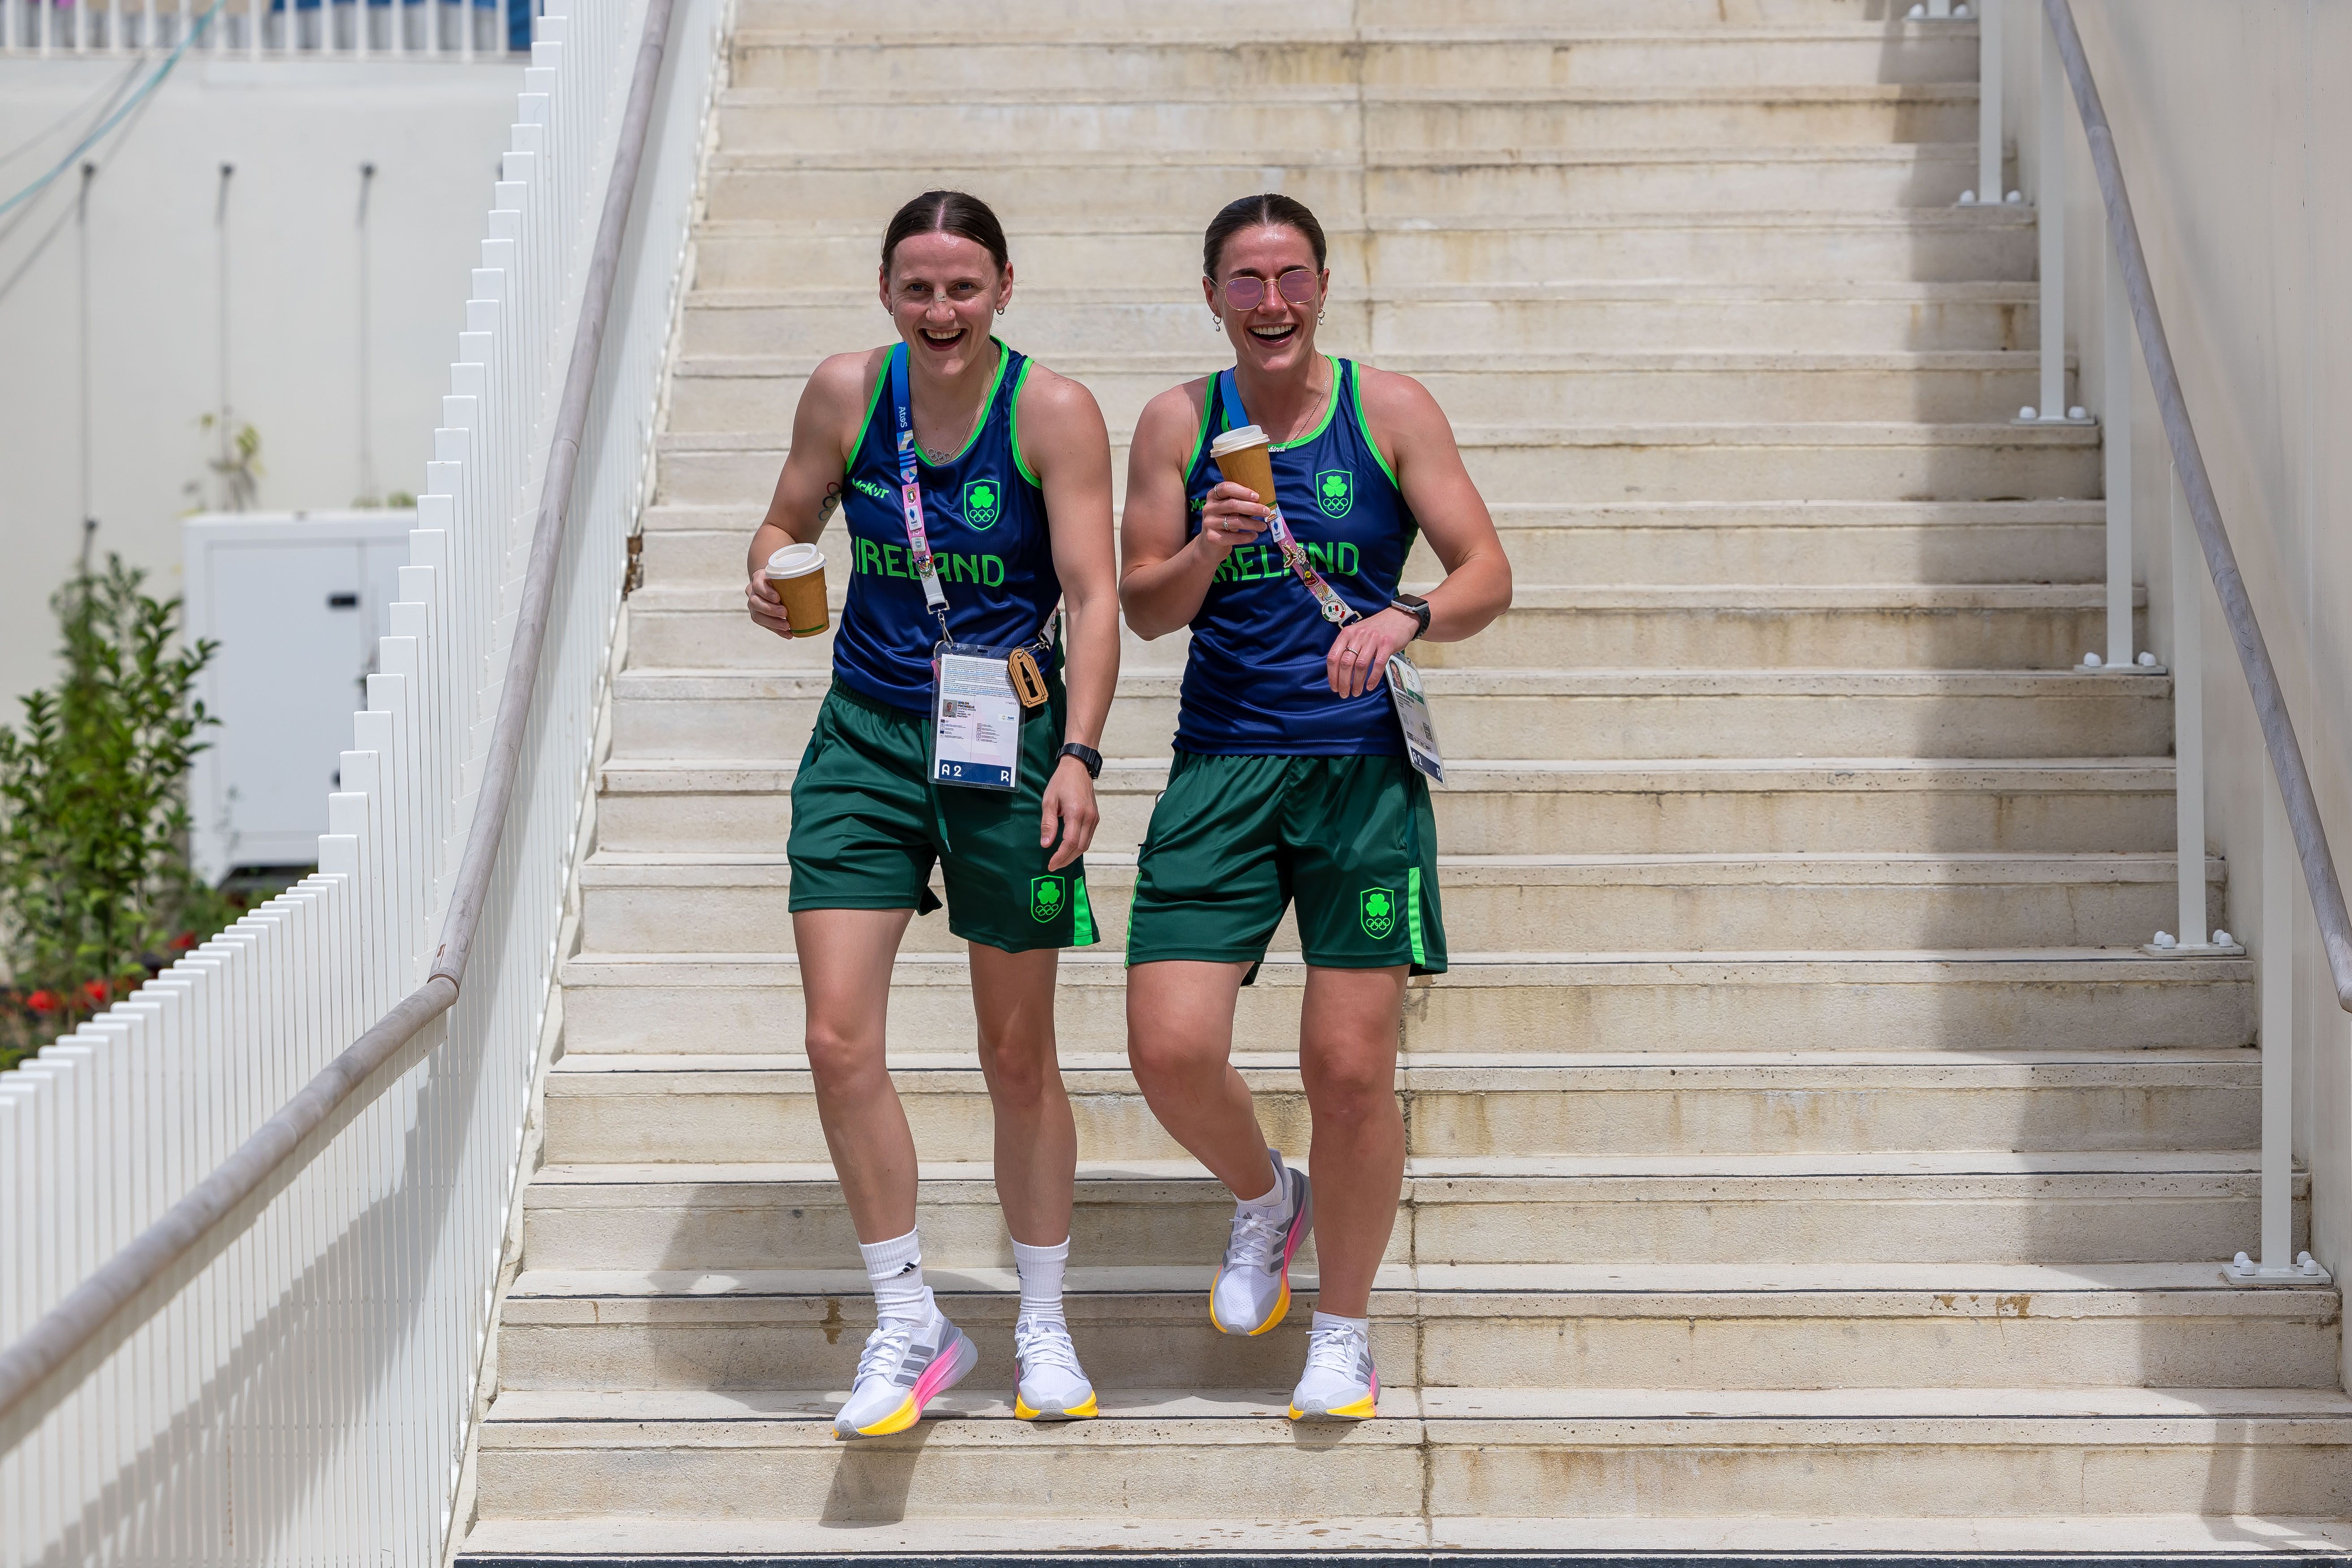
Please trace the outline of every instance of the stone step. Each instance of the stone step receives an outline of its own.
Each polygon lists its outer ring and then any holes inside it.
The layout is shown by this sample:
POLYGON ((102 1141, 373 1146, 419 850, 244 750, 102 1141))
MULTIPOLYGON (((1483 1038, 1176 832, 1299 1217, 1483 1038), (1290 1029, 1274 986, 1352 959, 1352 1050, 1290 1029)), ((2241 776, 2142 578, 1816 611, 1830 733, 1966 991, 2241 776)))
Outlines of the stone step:
MULTIPOLYGON (((1990 1055, 2063 1049, 2206 1049, 2243 1046, 2255 1038, 2249 959, 2159 959, 2098 950, 1735 954, 1484 953, 1455 950, 1447 974, 1408 989, 1402 1045, 1414 1057, 1579 1052, 1948 1050, 1990 1055)), ((567 959, 562 971, 566 1051, 575 1054, 798 1053, 804 1020, 798 962, 787 954, 637 954, 588 951, 567 959)), ((973 1052, 976 1034, 963 953, 908 953, 898 958, 889 1005, 894 1062, 914 1048, 973 1052)), ((1063 953, 1055 995, 1056 1038, 1071 1047, 1122 1049, 1126 1028, 1124 955, 1095 949, 1063 953)), ((1304 965, 1293 952, 1273 954, 1238 1000, 1234 1037, 1247 1048, 1286 1050, 1298 1038, 1304 965)))
POLYGON ((737 28, 730 51, 734 86, 800 92, 887 93, 912 101, 963 100, 983 93, 1009 97, 1076 89, 1146 93, 1167 100, 1198 90, 1241 90, 1253 96, 1279 88, 1366 87, 1533 88, 1906 85, 1973 82, 1979 51, 1972 25, 1890 30, 1883 24, 1573 33, 1548 25, 1464 27, 1433 19, 1380 30, 1361 38, 1265 37, 1261 25, 1244 37, 1190 42, 1103 41, 1100 34, 1049 42, 998 42, 957 27, 946 36, 910 41, 825 41, 800 33, 737 28))
MULTIPOLYGON (((1907 850, 1926 846, 1949 851, 2169 850, 2175 837, 2172 765, 2168 760, 1980 763, 1856 759, 1659 763, 1463 762, 1449 768, 1447 785, 1433 792, 1440 841, 1452 853, 1646 854, 1711 851, 1907 850)), ((607 851, 713 853, 782 850, 789 836, 793 765, 747 760, 731 764, 630 759, 608 763, 598 775, 597 845, 607 851)), ((1097 852, 1134 852, 1169 771, 1162 761, 1108 760, 1096 792, 1103 816, 1093 843, 1097 852)))
MULTIPOLYGON (((2097 498, 2102 482, 2095 427, 1982 424, 1726 422, 1711 424, 1456 425, 1455 435, 1467 469, 1489 502, 1637 501, 1776 501, 1798 493, 1813 499, 1890 501, 2097 498)), ((755 505, 771 493, 783 459, 782 425, 755 433, 668 433, 658 437, 657 502, 755 505)), ((1127 430, 1113 430, 1114 474, 1125 475, 1127 430)))
MULTIPOLYGON (((1893 38, 1955 25, 1948 21, 1907 23, 1884 0, 1300 0, 1282 13, 1284 37, 1346 41, 1397 30, 1545 28, 1578 35, 1620 30, 1805 28, 1875 24, 1893 38)), ((746 34, 785 33, 810 39, 866 40, 988 37, 1052 41, 1087 37, 1136 41, 1160 38, 1211 44, 1248 42, 1263 37, 1266 15, 1249 0, 1198 0, 1178 11, 1146 0, 972 0, 955 13, 951 26, 928 0, 873 0, 849 19, 832 0, 743 0, 737 26, 746 34)))
MULTIPOLYGON (((2018 282, 2033 277, 2036 237, 2030 208, 1972 206, 1824 214, 1601 215, 1580 220, 1457 217, 1326 225, 1335 290, 1342 300, 1363 289, 1447 283, 1481 276, 1522 280, 1644 281, 1737 278, 1745 283, 2018 282)), ((856 222, 706 221, 696 227, 694 286, 701 290, 871 287, 886 218, 911 185, 876 192, 870 215, 856 222)), ((1052 224, 1008 214, 1016 274, 1030 285, 1056 289, 1094 285, 1105 279, 1164 279, 1162 298, 1185 302, 1197 293, 1203 212, 1052 224)))
MULTIPOLYGON (((751 79, 722 96, 721 152, 711 169, 722 180, 764 148, 794 148, 824 159, 847 153, 885 160, 893 147, 953 148, 961 153, 1060 154, 1192 146, 1192 162, 1168 163, 1171 175, 1205 177, 1216 169, 1215 151, 1331 149, 1334 127, 1328 116, 1303 136, 1291 124, 1301 104, 1344 102, 1355 122, 1343 132, 1371 156, 1509 150, 1598 153, 1727 147, 1810 148, 1973 142, 1979 98, 1974 83, 1687 88, 1358 88, 1345 81, 1317 89, 1288 82, 1189 86, 1180 95, 1089 86, 939 101, 890 97, 885 86, 846 82, 814 91, 778 90, 755 85, 773 58, 762 50, 746 59, 751 79), (1234 119, 1222 123, 1200 107, 1217 100, 1232 104, 1234 119), (1235 136, 1244 122, 1268 139, 1254 143, 1235 136)), ((1286 190, 1318 209, 1358 211, 1363 190, 1328 153, 1321 164, 1286 166, 1286 190)), ((1235 163, 1234 169, 1262 170, 1263 163, 1235 163)))
POLYGON ((2193 1497, 2212 1510, 2333 1517, 2352 1504, 2352 1399, 2336 1391, 2275 1389, 1659 1391, 1467 1388, 1383 1391, 1382 1419, 1301 1439, 1282 1415, 1285 1391, 1106 1391, 1103 1420, 1056 1425, 1020 1423, 994 1394, 956 1391, 933 1406, 954 1417, 844 1451, 830 1429, 835 1397, 787 1390, 520 1391, 500 1396, 482 1428, 478 1483, 506 1510, 550 1520, 604 1514, 617 1497, 676 1519, 824 1521, 835 1529, 861 1522, 1072 1516, 1104 1525, 1170 1518, 1512 1517, 1516 1514, 1840 1516, 1858 1510, 1961 1518, 2165 1511, 2193 1497))
MULTIPOLYGON (((708 216, 714 221, 886 220, 913 182, 972 191, 1018 226, 1105 213, 1104 189, 1137 192, 1129 216, 1196 211, 1205 216, 1265 183, 1256 149, 1327 141, 1333 116, 1359 112, 1350 89, 1315 97, 1240 104, 1213 94, 1188 104, 1161 100, 968 110, 923 143, 893 142, 890 132, 858 133, 856 114, 824 144, 845 140, 846 151, 809 149, 802 123, 812 109, 795 96, 729 94, 721 100, 719 136, 730 153, 710 168, 708 216), (899 151, 907 145, 958 147, 958 160, 899 151), (1149 149, 1199 148, 1177 157, 1149 149)), ((1939 142, 1848 147, 1575 150, 1464 148, 1433 154, 1393 150, 1321 173, 1309 165, 1294 195, 1342 222, 1367 215, 1422 219, 1514 210, 1532 218, 1621 214, 1834 212, 1948 207, 1976 179, 1973 142, 1939 142)))
MULTIPOLYGON (((1948 949, 2078 946, 2132 947, 2177 922, 2174 859, 2169 854, 1888 855, 1822 854, 1730 856, 1440 856, 1439 873, 1448 943, 1471 951, 1507 952, 1535 932, 1558 948, 1594 951, 1881 950, 1888 946, 1948 949)), ((579 871, 583 949, 638 952, 790 952, 789 868, 782 854, 632 855, 599 850, 579 871)), ((1123 947, 1135 875, 1132 856, 1090 855, 1087 880, 1091 917, 1107 948, 1123 947)), ((901 945, 908 952, 956 951, 963 945, 937 914, 910 922, 901 945)), ((2208 859, 2208 921, 2223 927, 2222 862, 2208 859)), ((1299 950, 1293 915, 1286 913, 1269 945, 1284 952, 1299 950)))
MULTIPOLYGON (((2090 583, 2099 581, 2104 566, 2104 505, 2095 501, 2011 502, 1556 505, 1513 503, 1490 508, 1517 580, 1533 584, 1565 583, 1679 585, 1729 582, 1760 584, 2090 583)), ((745 569, 747 542, 764 512, 751 508, 663 506, 644 512, 646 580, 650 585, 739 585, 745 569)), ((1433 584, 1444 573, 1425 540, 1418 542, 1404 571, 1409 584, 1433 584)))
MULTIPOLYGON (((1192 1521, 1110 1515, 1091 1519, 916 1518, 857 1526, 858 1553, 920 1558, 1116 1552, 1128 1562, 1170 1568, 1192 1559, 1249 1552, 1260 1563, 1313 1554, 1522 1553, 1521 1562, 1552 1552, 1564 1541, 1623 1560, 1721 1560, 1727 1552, 1771 1563, 1829 1552, 1862 1558, 1934 1553, 1937 1561, 1995 1555, 2005 1561, 2192 1560, 2218 1563, 2334 1561, 2352 1548, 2352 1524, 2341 1520, 2147 1512, 1954 1518, 1738 1514, 1734 1516, 1397 1516, 1237 1520, 1227 1514, 1192 1521)), ((787 1563, 841 1558, 842 1525, 782 1520, 673 1521, 600 1514, 563 1520, 483 1517, 474 1521, 454 1562, 480 1568, 551 1560, 566 1564, 623 1560, 642 1568, 697 1568, 712 1558, 787 1563)), ((2247 1450, 2228 1447, 2213 1456, 2235 1477, 2247 1450)))
MULTIPOLYGON (((2170 680, 2162 675, 2042 671, 1475 670, 1432 668, 1425 680, 1449 759, 1619 760, 1784 757, 1796 735, 1827 757, 1925 756, 1955 759, 2167 755, 2171 748, 2170 680)), ((826 670, 624 669, 614 684, 614 755, 622 757, 797 759, 832 679, 826 670)), ((1102 750, 1113 756, 1164 754, 1177 722, 1178 671, 1129 660, 1108 714, 1102 750)))
MULTIPOLYGON (((1414 661, 1426 670, 1527 668, 1708 668, 2068 669, 2105 640, 2105 588, 2095 584, 1667 586, 1602 589, 1519 584, 1508 609, 1469 642, 1415 645, 1414 661)), ((750 622, 740 586, 675 587, 650 584, 632 596, 629 662, 634 668, 830 668, 833 635, 782 639, 750 622)), ((1262 543, 1234 550, 1241 577, 1276 580, 1296 594, 1274 545, 1262 543)), ((883 554, 870 563, 893 575, 909 575, 906 565, 883 554)), ((1146 646, 1130 639, 1127 658, 1142 657, 1146 646)))
MULTIPOLYGON (((1385 1391, 1454 1387, 1709 1389, 1942 1387, 2159 1387, 2194 1378, 2213 1387, 2334 1389, 2340 1342, 2339 1302, 2332 1287, 2252 1291, 2228 1285, 2208 1263, 2055 1268, 2010 1265, 1884 1265, 1771 1268, 1724 1266, 1386 1268, 1375 1286, 1373 1344, 1385 1391)), ((519 1277, 503 1304, 499 1391, 845 1388, 874 1315, 864 1273, 836 1269, 726 1273, 530 1270, 519 1277)), ((1295 1273, 1293 1308, 1282 1325, 1256 1338, 1218 1334, 1204 1311, 1206 1268, 1072 1268, 1065 1307, 1087 1373, 1101 1386, 1284 1388, 1301 1363, 1315 1282, 1295 1273)), ((1008 1393, 1019 1280, 1009 1269, 926 1270, 944 1311, 982 1350, 965 1396, 1008 1393)))
MULTIPOLYGON (((2105 506, 2097 501, 1993 502, 1840 502, 1610 504, 1508 503, 1490 508, 1517 582, 1529 584, 2058 584, 2100 582, 2104 572, 2105 506)), ((746 567, 748 540, 765 512, 759 508, 659 506, 643 513, 645 574, 648 585, 740 585, 746 567)), ((1444 574, 1425 539, 1417 542, 1404 572, 1409 584, 1433 584, 1444 574)))
MULTIPOLYGON (((1367 355, 1491 353, 1499 369, 1529 347, 1585 353, 1780 352, 1801 342, 1809 353, 1979 353, 2036 349, 2034 289, 2032 284, 1861 281, 1828 289, 1799 279, 1782 284, 1506 282, 1474 289, 1433 284, 1418 289, 1336 289, 1318 340, 1328 346, 1367 344, 1367 355)), ((1204 372, 1220 355, 1195 286, 1190 298, 1172 276, 1164 288, 1048 286, 1033 280, 1024 241, 1016 237, 1014 261, 1018 280, 1004 329, 1013 344, 1055 364, 1077 355, 1182 354, 1204 372)), ((679 352, 688 361, 708 355, 808 355, 888 337, 870 281, 859 289, 697 289, 687 300, 679 352)))
MULTIPOLYGON (((1592 1264, 2127 1263, 2227 1258, 2257 1239, 2259 1180, 2254 1152, 1986 1152, 1411 1160, 1386 1261, 1401 1264, 1592 1264)), ((856 1238, 829 1163, 746 1165, 545 1165, 525 1192, 524 1256, 527 1268, 711 1271, 840 1267, 856 1258, 856 1238)), ((1072 1227, 1074 1254, 1095 1267, 1214 1265, 1226 1242, 1234 1205, 1228 1191, 1190 1162, 1122 1161, 1110 1168, 1081 1162, 1072 1227)), ((1011 1267, 1012 1252, 988 1165, 925 1163, 919 1209, 926 1268, 1011 1267)), ((2304 1246, 2308 1216, 2298 1201, 2294 1246, 2304 1246)), ((1313 1264, 1311 1241, 1297 1257, 1313 1264)))
MULTIPOLYGON (((1438 1160, 1561 1155, 1750 1154, 2000 1149, 2029 1152, 2259 1147, 2259 1058, 2242 1047, 2221 1053, 2071 1050, 1973 1059, 1949 1051, 1736 1053, 1407 1058, 1397 1077, 1409 1154, 1438 1160)), ((545 1158, 558 1163, 727 1163, 799 1156, 824 1146, 812 1074, 801 1057, 585 1053, 562 1058, 545 1080, 545 1158)), ((1082 1159, 1177 1161, 1186 1154, 1150 1111, 1117 1039, 1067 1042, 1061 1059, 1082 1159)), ((919 1150, 932 1161, 990 1160, 995 1129, 977 1058, 932 1053, 904 1056, 891 1072, 919 1150)), ((1308 1149, 1311 1121, 1297 1068, 1283 1053, 1244 1052, 1236 1058, 1268 1142, 1289 1152, 1308 1149)))
MULTIPOLYGON (((1494 353, 1362 353, 1359 343, 1318 337, 1329 352, 1416 377, 1457 424, 1739 420, 1765 410, 1791 423, 1904 420, 1923 424, 1981 422, 2014 411, 2039 393, 2037 356, 2021 352, 1948 352, 1837 354, 1748 352, 1516 353, 1498 363, 1494 353)), ((669 427, 672 432, 789 430, 815 358, 710 354, 680 360, 672 375, 669 427)), ((1074 355, 1043 362, 1089 388, 1114 428, 1130 431, 1150 399, 1202 372, 1204 354, 1194 349, 1174 353, 1074 355)))

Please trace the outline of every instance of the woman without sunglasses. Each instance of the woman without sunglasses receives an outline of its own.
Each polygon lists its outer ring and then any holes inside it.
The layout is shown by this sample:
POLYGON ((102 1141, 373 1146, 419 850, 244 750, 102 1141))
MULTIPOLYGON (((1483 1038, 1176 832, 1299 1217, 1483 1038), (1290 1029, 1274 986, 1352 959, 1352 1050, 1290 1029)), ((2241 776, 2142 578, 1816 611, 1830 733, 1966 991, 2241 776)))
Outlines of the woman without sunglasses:
POLYGON ((779 546, 816 541, 837 505, 849 538, 835 556, 849 581, 828 694, 792 788, 790 910, 806 1010, 806 1046, 823 1128, 875 1289, 877 1320, 835 1429, 845 1438, 901 1431, 971 1368, 977 1351, 941 1314, 923 1279, 917 1235, 917 1150, 885 1063, 885 1017, 895 955, 911 916, 939 907, 927 884, 935 861, 943 868, 950 931, 967 942, 982 1067, 993 1101, 995 1177, 1021 1276, 1016 1413, 1025 1418, 1092 1416, 1097 1405, 1064 1324, 1061 1294, 1073 1203, 1076 1133, 1057 1064, 1052 1016, 1058 949, 1096 941, 1081 858, 1098 823, 1093 780, 1118 658, 1108 437, 1092 395, 992 336, 1014 287, 1002 229, 987 205, 962 193, 929 192, 902 207, 884 237, 879 289, 899 342, 825 359, 807 382, 772 502, 749 549, 747 599, 754 623, 783 637, 793 633, 762 567, 779 546), (1020 721, 1018 788, 1003 793, 929 782, 938 617, 915 563, 929 557, 950 635, 960 646, 1031 649, 1047 693, 1020 721), (909 418, 921 506, 913 528, 902 497, 899 409, 909 418), (1066 607, 1066 693, 1047 626, 1057 600, 1066 607))
POLYGON ((1314 335, 1330 285, 1321 226, 1298 202, 1271 194, 1234 202, 1215 216, 1204 239, 1207 307, 1233 347, 1234 369, 1163 392, 1144 409, 1132 443, 1121 592, 1128 624, 1145 639, 1192 628, 1171 776, 1142 850, 1129 935, 1128 1017, 1132 1068, 1157 1117, 1237 1198, 1229 1245, 1210 1295, 1212 1321, 1225 1333, 1265 1333, 1288 1311, 1290 1261, 1311 1227, 1318 1250, 1318 1303, 1291 1417, 1370 1418, 1379 1389, 1368 1336, 1370 1292, 1395 1217, 1405 1153, 1393 1072, 1407 974, 1445 968, 1433 818, 1424 780, 1410 763, 1383 676, 1391 658, 1417 638, 1453 642, 1475 635, 1509 605, 1511 571, 1438 405, 1414 380, 1318 354, 1314 335), (1312 1122, 1314 1184, 1267 1145, 1231 1055, 1235 1005, 1293 896, 1307 969, 1298 1056, 1312 1122), (1269 435, 1276 499, 1223 479, 1211 449, 1220 433, 1255 424, 1269 435), (1269 499, 1345 608, 1341 626, 1318 614, 1319 594, 1266 538, 1269 499), (1396 593, 1415 531, 1424 532, 1447 575, 1424 601, 1396 593))

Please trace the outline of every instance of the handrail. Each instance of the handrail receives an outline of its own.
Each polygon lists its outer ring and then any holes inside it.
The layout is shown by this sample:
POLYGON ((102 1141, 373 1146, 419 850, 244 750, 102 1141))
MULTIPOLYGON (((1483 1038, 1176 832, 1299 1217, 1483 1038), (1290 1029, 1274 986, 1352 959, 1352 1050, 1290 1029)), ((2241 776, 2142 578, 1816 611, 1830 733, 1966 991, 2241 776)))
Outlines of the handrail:
POLYGON ((309 1135, 347 1107, 371 1078, 423 1028, 456 1004, 502 838, 541 656, 574 479, 621 251, 652 114, 675 0, 650 0, 586 280, 534 530, 525 583, 478 800, 433 968, 425 981, 401 1000, 163 1216, 66 1296, 0 1357, 0 1420, 5 1418, 286 1166, 309 1135))
MULTIPOLYGON (((2287 705, 2224 528, 2155 300, 2147 262, 2105 111, 2083 47, 2070 0, 2042 0, 2083 122, 2127 298, 2172 457, 2221 607, 2238 651, 2313 905, 2339 1005, 2352 1012, 2352 922, 2287 705)), ((2175 670, 2174 679, 2197 679, 2197 672, 2175 670)), ((2059 214, 2044 212, 2042 222, 2063 221, 2059 214)))

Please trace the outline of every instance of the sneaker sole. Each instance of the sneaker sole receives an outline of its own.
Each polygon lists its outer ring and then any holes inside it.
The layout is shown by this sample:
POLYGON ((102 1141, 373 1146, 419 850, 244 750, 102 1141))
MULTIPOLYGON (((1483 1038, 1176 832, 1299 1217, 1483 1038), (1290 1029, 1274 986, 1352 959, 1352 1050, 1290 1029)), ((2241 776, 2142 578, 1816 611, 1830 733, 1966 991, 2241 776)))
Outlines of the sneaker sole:
POLYGON ((1221 1268, 1213 1282, 1210 1309, 1213 1324, 1220 1332, 1253 1337, 1270 1331, 1285 1320, 1291 1302, 1291 1294, 1287 1278, 1295 1255, 1312 1228, 1313 1198, 1310 1184, 1297 1216, 1287 1235, 1282 1265, 1280 1291, 1277 1300, 1266 1320, 1256 1328, 1240 1329, 1228 1327, 1217 1316, 1215 1302, 1215 1284, 1221 1280, 1224 1270, 1221 1268))
POLYGON ((1029 1406, 1016 1390, 1015 1417, 1024 1421, 1091 1419, 1098 1416, 1098 1398, 1092 1392, 1081 1405, 1057 1411, 1041 1411, 1029 1406))
POLYGON ((1370 1389, 1362 1398, 1322 1411, 1309 1412, 1300 1410, 1294 1402, 1288 1408, 1289 1418, 1295 1422, 1318 1419, 1359 1421, 1375 1418, 1378 1394, 1377 1374, 1375 1373, 1370 1389))
POLYGON ((910 1427, 921 1419, 929 1400, 958 1384, 978 1362, 977 1346, 959 1331, 952 1352, 937 1357, 919 1377, 903 1403, 880 1421, 860 1427, 845 1429, 836 1426, 836 1436, 844 1439, 892 1435, 910 1427))

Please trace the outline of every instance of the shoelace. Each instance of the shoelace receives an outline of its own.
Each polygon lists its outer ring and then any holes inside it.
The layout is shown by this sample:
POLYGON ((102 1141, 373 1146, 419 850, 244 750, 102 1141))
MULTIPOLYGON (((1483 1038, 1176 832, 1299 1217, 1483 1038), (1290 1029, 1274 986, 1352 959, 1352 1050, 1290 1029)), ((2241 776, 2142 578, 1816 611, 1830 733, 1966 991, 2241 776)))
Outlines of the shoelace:
POLYGON ((1015 1345, 1016 1358, 1024 1372, 1049 1367, 1083 1376, 1066 1326, 1050 1321, 1024 1318, 1016 1325, 1015 1345))
POLYGON ((1287 1205, 1270 1215, 1248 1205, 1237 1206, 1225 1257, 1228 1264, 1237 1261, 1265 1263, 1278 1246, 1289 1217, 1287 1205))
POLYGON ((903 1356, 911 1345, 917 1324, 902 1320, 882 1320, 869 1336, 861 1353, 855 1377, 861 1380, 871 1373, 887 1370, 887 1363, 903 1356))
POLYGON ((1362 1361, 1369 1350, 1366 1335, 1350 1327, 1325 1327, 1312 1331, 1306 1365, 1309 1372, 1322 1370, 1351 1377, 1360 1375, 1362 1361))

